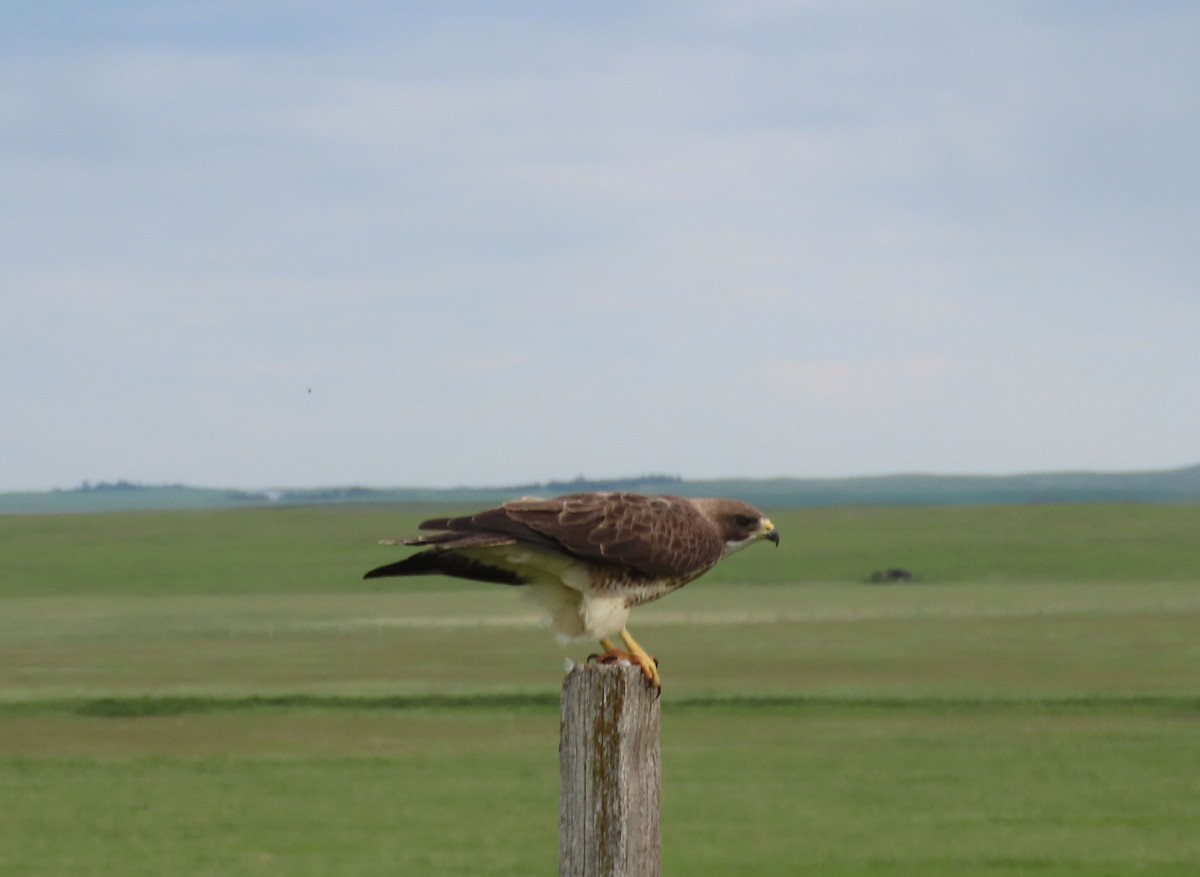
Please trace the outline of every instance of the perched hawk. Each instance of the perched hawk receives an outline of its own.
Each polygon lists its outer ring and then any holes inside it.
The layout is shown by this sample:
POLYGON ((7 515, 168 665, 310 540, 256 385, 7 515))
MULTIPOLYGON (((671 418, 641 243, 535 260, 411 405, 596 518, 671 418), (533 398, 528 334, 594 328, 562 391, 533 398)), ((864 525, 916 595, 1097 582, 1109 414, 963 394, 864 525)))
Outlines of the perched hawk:
POLYGON ((434 533, 384 543, 427 548, 403 560, 371 570, 364 578, 437 574, 501 584, 527 586, 532 597, 548 612, 551 627, 562 641, 584 637, 597 639, 605 650, 599 661, 627 660, 638 665, 654 688, 661 685, 655 661, 633 640, 625 626, 632 607, 654 600, 701 576, 728 555, 764 538, 778 545, 779 536, 771 521, 749 504, 727 499, 695 499, 610 492, 572 494, 546 500, 525 498, 465 517, 430 519, 419 526, 434 533), (618 635, 629 651, 619 651, 610 639, 618 635))

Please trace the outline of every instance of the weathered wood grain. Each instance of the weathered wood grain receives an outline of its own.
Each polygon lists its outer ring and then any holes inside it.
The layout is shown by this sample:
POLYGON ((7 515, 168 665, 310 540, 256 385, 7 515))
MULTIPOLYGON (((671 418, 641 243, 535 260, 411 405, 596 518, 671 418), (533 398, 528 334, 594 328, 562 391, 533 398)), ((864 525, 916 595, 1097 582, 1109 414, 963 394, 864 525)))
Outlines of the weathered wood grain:
POLYGON ((575 667, 568 675, 563 685, 560 748, 560 877, 660 877, 660 808, 661 766, 659 744, 659 707, 657 695, 636 667, 588 664, 575 667))

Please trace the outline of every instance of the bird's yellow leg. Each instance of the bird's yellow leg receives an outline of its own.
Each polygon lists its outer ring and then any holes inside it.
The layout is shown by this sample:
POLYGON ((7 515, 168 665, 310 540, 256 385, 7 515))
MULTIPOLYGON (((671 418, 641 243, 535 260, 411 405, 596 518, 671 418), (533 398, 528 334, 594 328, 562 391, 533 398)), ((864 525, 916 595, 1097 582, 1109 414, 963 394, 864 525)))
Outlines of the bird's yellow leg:
POLYGON ((626 629, 622 629, 619 635, 629 651, 618 649, 611 640, 601 638, 598 642, 605 649, 602 654, 590 656, 590 660, 594 660, 601 664, 613 664, 626 663, 638 666, 652 686, 657 689, 661 687, 661 681, 658 673, 656 660, 642 649, 640 645, 633 639, 626 629))
POLYGON ((594 660, 598 663, 603 664, 613 664, 623 662, 633 663, 630 654, 616 647, 614 643, 608 639, 600 639, 599 643, 604 649, 604 653, 589 656, 589 660, 594 660))
POLYGON ((651 656, 632 638, 627 629, 623 628, 619 634, 622 641, 628 649, 631 661, 639 666, 650 684, 656 689, 662 688, 656 660, 651 656))

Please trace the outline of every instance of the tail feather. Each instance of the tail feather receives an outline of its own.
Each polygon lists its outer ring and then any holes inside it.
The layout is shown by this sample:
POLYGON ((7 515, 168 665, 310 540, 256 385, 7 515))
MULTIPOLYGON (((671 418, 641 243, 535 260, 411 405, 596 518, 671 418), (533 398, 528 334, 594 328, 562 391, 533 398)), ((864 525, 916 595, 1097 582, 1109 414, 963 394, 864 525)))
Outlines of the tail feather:
POLYGON ((527 585, 529 580, 514 572, 474 560, 452 551, 437 549, 418 553, 403 560, 372 569, 364 575, 364 579, 400 576, 443 575, 471 580, 510 585, 527 585))
POLYGON ((514 540, 510 537, 493 534, 474 534, 451 531, 427 535, 380 540, 380 544, 409 546, 419 547, 436 545, 444 549, 489 547, 512 544, 514 540))

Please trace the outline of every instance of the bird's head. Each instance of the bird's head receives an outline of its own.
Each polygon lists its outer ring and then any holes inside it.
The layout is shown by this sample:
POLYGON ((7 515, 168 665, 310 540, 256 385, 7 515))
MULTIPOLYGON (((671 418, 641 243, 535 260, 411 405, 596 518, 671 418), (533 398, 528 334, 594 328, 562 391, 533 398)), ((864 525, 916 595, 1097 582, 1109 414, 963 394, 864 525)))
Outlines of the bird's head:
POLYGON ((767 540, 779 545, 779 534, 774 524, 760 511, 747 503, 726 499, 704 499, 694 501, 701 511, 719 530, 725 543, 725 554, 728 555, 758 541, 767 540))

